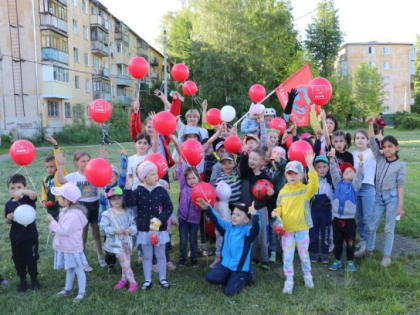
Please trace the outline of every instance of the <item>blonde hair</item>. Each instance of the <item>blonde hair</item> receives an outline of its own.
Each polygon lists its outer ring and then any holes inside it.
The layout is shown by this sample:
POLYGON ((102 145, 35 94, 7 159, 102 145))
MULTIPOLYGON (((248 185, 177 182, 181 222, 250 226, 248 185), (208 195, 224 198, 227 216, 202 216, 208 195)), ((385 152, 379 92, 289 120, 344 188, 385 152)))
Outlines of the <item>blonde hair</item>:
POLYGON ((198 110, 196 109, 190 109, 186 112, 185 116, 187 119, 187 116, 194 115, 195 115, 199 118, 200 118, 200 114, 198 110))

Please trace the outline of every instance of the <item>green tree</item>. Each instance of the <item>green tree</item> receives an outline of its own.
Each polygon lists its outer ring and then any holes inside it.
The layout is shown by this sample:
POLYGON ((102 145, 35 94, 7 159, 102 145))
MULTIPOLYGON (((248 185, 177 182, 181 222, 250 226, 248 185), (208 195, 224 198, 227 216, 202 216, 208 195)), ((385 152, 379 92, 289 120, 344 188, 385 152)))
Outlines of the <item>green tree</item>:
POLYGON ((359 65, 354 75, 353 82, 353 86, 352 86, 354 98, 356 102, 356 107, 361 114, 363 118, 367 117, 369 115, 375 115, 379 113, 382 109, 382 105, 384 100, 384 95, 382 77, 378 71, 376 67, 371 66, 365 62, 359 65))
POLYGON ((352 92, 352 84, 351 80, 347 77, 343 77, 339 76, 333 74, 329 79, 332 85, 333 89, 333 95, 326 109, 328 113, 331 111, 340 122, 345 122, 346 128, 348 128, 350 123, 353 118, 360 118, 361 114, 356 105, 352 92))
POLYGON ((332 74, 334 62, 340 46, 343 41, 343 34, 340 29, 339 23, 338 12, 334 7, 334 4, 332 0, 323 0, 318 4, 317 11, 317 15, 314 20, 313 23, 309 24, 306 30, 306 39, 304 42, 305 47, 311 55, 320 70, 321 76, 328 77, 332 74))

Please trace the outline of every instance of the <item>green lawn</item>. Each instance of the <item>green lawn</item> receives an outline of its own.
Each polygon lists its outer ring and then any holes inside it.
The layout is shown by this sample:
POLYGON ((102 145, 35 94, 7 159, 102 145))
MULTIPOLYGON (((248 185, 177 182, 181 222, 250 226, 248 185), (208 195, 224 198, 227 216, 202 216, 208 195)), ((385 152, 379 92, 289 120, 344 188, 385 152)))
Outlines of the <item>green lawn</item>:
MULTIPOLYGON (((256 284, 248 287, 240 294, 232 298, 226 298, 222 293, 220 288, 208 285, 204 280, 204 276, 213 257, 200 259, 200 268, 181 268, 169 273, 168 278, 174 286, 168 291, 161 289, 155 279, 153 288, 147 292, 139 292, 131 295, 125 292, 115 292, 113 286, 119 279, 119 275, 110 275, 98 266, 93 244, 89 242, 86 254, 95 270, 88 275, 87 294, 85 300, 79 304, 73 304, 71 298, 58 298, 54 296, 64 286, 64 271, 53 271, 53 253, 51 247, 51 239, 47 247, 47 226, 44 210, 39 210, 37 222, 40 238, 40 255, 39 268, 40 278, 43 288, 38 292, 29 291, 25 294, 16 293, 17 278, 11 259, 10 244, 8 238, 9 225, 0 224, 0 273, 10 281, 9 289, 0 289, 1 314, 125 314, 146 313, 151 314, 164 313, 173 314, 178 313, 197 314, 206 313, 219 314, 223 313, 234 314, 309 314, 343 313, 348 314, 420 314, 420 255, 399 258, 387 269, 381 268, 379 264, 381 256, 379 252, 372 258, 357 262, 358 272, 348 275, 344 271, 328 272, 325 266, 313 263, 314 291, 304 288, 299 262, 295 262, 295 289, 292 296, 284 296, 281 292, 284 280, 280 262, 274 265, 271 272, 258 271, 256 284)), ((418 238, 420 229, 419 194, 420 188, 420 138, 414 130, 407 132, 394 132, 398 139, 408 141, 401 145, 401 155, 408 163, 408 182, 406 188, 405 206, 406 216, 397 225, 397 233, 418 238), (407 142, 415 139, 419 142, 407 142)), ((2 161, 0 165, 1 184, 0 195, 0 202, 3 206, 8 198, 6 183, 7 176, 20 169, 10 161, 2 161)), ((28 171, 38 190, 44 173, 42 160, 50 151, 39 151, 35 162, 28 167, 28 171)), ((113 146, 108 158, 114 163, 118 164, 120 148, 113 146)), ((173 237, 174 247, 171 254, 176 262, 178 255, 178 235, 175 230, 173 237)), ((139 283, 143 281, 141 266, 133 261, 132 265, 139 283)), ((71 164, 71 154, 76 150, 72 147, 63 149, 68 157, 67 166, 70 171, 74 170, 71 164)), ((172 198, 177 201, 178 185, 173 185, 172 198)), ((99 147, 86 148, 94 156, 98 153, 99 147)), ((134 151, 130 144, 124 144, 131 155, 134 151)))

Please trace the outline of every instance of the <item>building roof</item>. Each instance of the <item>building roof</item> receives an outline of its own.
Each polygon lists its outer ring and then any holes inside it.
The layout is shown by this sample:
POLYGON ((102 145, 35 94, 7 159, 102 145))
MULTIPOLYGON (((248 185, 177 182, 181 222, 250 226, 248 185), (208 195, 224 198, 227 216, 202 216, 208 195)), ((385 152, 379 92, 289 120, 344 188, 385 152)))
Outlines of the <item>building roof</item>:
POLYGON ((344 46, 357 45, 407 45, 411 46, 415 44, 411 43, 397 42, 384 42, 371 41, 367 42, 356 42, 346 43, 341 46, 340 49, 346 47, 344 46))

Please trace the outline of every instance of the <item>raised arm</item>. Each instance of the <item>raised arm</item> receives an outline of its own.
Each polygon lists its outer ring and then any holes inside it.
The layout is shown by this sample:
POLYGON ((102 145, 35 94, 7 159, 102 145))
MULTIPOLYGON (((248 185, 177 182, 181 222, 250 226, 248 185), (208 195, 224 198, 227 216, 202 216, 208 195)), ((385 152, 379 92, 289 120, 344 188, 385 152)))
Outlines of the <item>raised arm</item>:
POLYGON ((60 183, 63 184, 67 183, 67 181, 64 174, 65 162, 65 158, 61 151, 56 157, 57 167, 57 174, 58 174, 57 178, 60 183))
POLYGON ((330 172, 333 184, 334 187, 336 188, 341 179, 341 176, 338 170, 338 168, 335 159, 335 150, 333 147, 330 152, 327 155, 330 161, 330 172))
POLYGON ((208 104, 207 99, 204 99, 201 105, 202 107, 202 125, 205 125, 207 122, 206 118, 207 108, 208 104))

